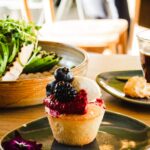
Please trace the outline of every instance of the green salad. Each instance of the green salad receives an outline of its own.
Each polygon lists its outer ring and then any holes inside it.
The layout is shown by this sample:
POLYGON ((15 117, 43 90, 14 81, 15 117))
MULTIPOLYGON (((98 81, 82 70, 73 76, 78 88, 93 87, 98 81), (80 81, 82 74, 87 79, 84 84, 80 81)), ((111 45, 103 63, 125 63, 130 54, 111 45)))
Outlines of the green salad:
POLYGON ((41 72, 49 70, 55 65, 58 64, 61 59, 61 57, 57 56, 57 54, 53 52, 47 52, 43 50, 42 49, 42 48, 38 46, 37 36, 38 30, 41 28, 33 23, 28 23, 22 20, 15 20, 8 17, 4 20, 0 20, 0 79, 3 81, 17 80, 22 72, 26 73, 30 73, 41 72))

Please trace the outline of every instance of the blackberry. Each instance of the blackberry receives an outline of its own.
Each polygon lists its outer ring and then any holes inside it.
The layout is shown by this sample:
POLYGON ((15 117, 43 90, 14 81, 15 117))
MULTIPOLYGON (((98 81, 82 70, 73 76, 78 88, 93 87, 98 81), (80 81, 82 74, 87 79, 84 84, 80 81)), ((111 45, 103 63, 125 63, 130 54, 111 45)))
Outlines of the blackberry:
POLYGON ((73 99, 74 99, 77 94, 77 91, 72 86, 69 82, 60 81, 56 83, 54 90, 54 95, 57 100, 63 102, 69 101, 73 99))
POLYGON ((46 90, 46 95, 49 96, 51 94, 53 94, 55 86, 57 82, 55 81, 52 82, 48 84, 47 83, 46 90))
POLYGON ((54 73, 54 76, 57 81, 61 81, 72 82, 73 80, 73 76, 69 69, 65 67, 60 67, 62 68, 58 68, 54 73))

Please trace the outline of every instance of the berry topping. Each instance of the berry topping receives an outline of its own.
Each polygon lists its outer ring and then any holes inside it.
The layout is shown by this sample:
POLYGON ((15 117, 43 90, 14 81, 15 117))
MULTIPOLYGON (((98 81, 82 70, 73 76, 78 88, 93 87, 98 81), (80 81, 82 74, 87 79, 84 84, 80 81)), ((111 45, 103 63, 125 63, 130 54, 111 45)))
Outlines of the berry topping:
POLYGON ((46 90, 46 95, 49 96, 51 94, 53 94, 55 86, 57 82, 55 81, 52 82, 48 84, 47 83, 46 90))
POLYGON ((63 67, 59 68, 54 72, 54 76, 57 81, 59 81, 72 82, 73 80, 73 76, 69 69, 65 67, 61 68, 63 67))
POLYGON ((54 95, 57 100, 63 102, 69 101, 75 98, 77 94, 77 92, 72 86, 69 82, 68 82, 61 81, 57 82, 54 88, 54 95))
MULTIPOLYGON (((46 89, 47 95, 49 97, 45 98, 44 103, 46 107, 45 108, 46 112, 51 115, 56 117, 60 115, 61 114, 85 114, 87 110, 86 110, 88 102, 87 95, 86 91, 83 89, 80 90, 79 86, 78 88, 78 81, 77 83, 75 79, 73 82, 73 76, 69 69, 65 67, 64 67, 56 70, 54 74, 56 80, 47 85, 46 89)), ((93 103, 101 107, 105 107, 103 103, 103 100, 99 99, 98 99, 94 102, 90 102, 88 103, 93 103)))
POLYGON ((105 110, 106 108, 106 107, 104 103, 104 100, 99 98, 97 98, 95 102, 90 102, 92 105, 92 103, 104 108, 105 110))
MULTIPOLYGON (((86 106, 88 102, 87 98, 87 94, 85 90, 80 90, 77 94, 75 98, 73 100, 66 103, 67 102, 62 102, 57 100, 54 95, 49 96, 49 97, 44 100, 44 105, 45 103, 46 107, 50 108, 51 111, 49 112, 52 112, 56 111, 55 115, 56 114, 85 114, 86 112, 86 106)), ((51 114, 53 115, 55 113, 51 114)))

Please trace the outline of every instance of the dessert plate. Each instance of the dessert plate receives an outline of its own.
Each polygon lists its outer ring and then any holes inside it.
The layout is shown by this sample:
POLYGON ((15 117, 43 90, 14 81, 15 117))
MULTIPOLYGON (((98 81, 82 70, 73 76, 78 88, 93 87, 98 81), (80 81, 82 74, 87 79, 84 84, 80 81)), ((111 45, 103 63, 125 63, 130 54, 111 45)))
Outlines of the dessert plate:
POLYGON ((139 121, 120 114, 115 113, 107 111, 104 117, 97 136, 95 140, 91 143, 87 145, 80 147, 63 145, 56 142, 53 137, 48 121, 46 117, 42 118, 27 124, 9 133, 2 138, 1 144, 6 141, 11 139, 14 137, 15 131, 18 131, 23 138, 27 140, 34 140, 43 145, 42 148, 44 150, 100 150, 107 150, 105 149, 114 150, 124 149, 141 150, 146 150, 150 147, 149 143, 150 139, 150 127, 139 121))
POLYGON ((127 97, 123 91, 123 88, 128 79, 133 76, 143 76, 143 74, 142 70, 131 70, 129 71, 118 71, 108 72, 102 73, 97 76, 96 80, 100 87, 110 94, 124 101, 131 102, 129 103, 134 103, 142 105, 149 105, 150 107, 150 99, 146 99, 146 98, 144 99, 127 97))

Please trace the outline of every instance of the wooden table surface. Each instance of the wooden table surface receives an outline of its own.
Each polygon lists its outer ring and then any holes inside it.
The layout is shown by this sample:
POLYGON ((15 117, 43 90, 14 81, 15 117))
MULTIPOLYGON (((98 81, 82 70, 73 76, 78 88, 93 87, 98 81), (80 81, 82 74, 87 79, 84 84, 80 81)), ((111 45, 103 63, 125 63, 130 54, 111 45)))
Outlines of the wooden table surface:
MULTIPOLYGON (((140 68, 139 58, 135 56, 119 55, 112 55, 106 56, 98 54, 89 54, 89 64, 88 69, 87 76, 93 79, 95 79, 96 75, 101 72, 109 71, 126 70, 140 69, 141 67, 140 68)), ((43 104, 38 106, 30 107, 26 108, 14 109, 0 110, 0 139, 5 134, 11 130, 20 126, 26 123, 41 117, 45 116, 44 108, 43 104)), ((148 125, 150 125, 150 110, 149 108, 145 108, 142 106, 137 106, 125 103, 123 103, 110 95, 104 92, 104 97, 107 108, 107 110, 110 110, 116 112, 122 113, 135 118, 139 119, 148 125)))

